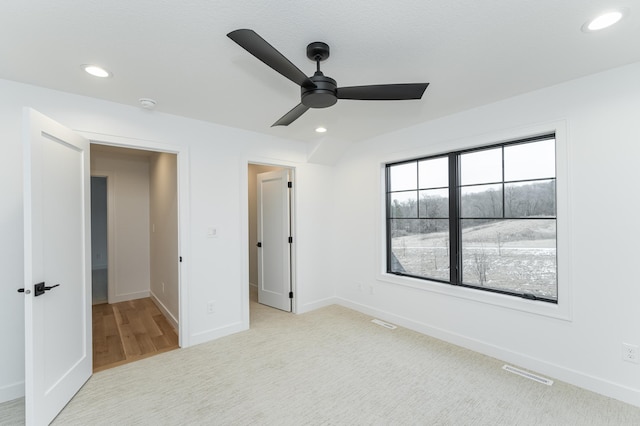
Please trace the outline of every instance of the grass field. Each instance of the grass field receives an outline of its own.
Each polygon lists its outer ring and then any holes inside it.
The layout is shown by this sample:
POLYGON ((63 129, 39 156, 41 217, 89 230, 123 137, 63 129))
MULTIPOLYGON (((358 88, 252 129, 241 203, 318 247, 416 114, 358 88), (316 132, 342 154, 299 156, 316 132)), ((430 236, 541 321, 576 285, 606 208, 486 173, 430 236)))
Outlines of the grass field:
MULTIPOLYGON (((504 220, 488 224, 464 228, 462 238, 463 282, 468 284, 511 291, 518 293, 528 293, 536 296, 557 299, 555 220, 504 220)), ((449 280, 449 254, 448 233, 441 232, 426 234, 416 234, 392 238, 392 250, 404 270, 409 274, 445 280, 449 280)))

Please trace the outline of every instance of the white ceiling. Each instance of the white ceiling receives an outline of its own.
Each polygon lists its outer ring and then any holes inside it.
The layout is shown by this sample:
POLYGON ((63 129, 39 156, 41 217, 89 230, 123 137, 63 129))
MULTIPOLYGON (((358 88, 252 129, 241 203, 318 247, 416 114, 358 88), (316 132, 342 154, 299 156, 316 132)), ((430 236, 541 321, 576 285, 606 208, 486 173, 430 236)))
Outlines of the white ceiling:
POLYGON ((136 106, 140 97, 155 98, 159 111, 302 141, 315 141, 323 137, 312 130, 321 124, 335 140, 356 141, 508 97, 640 60, 640 0, 420 0, 392 1, 298 0, 242 1, 186 0, 1 0, 0 5, 0 78, 26 83, 136 106), (289 127, 269 127, 299 102, 299 88, 226 37, 227 32, 240 28, 253 29, 310 76, 315 70, 315 64, 306 58, 306 44, 322 40, 331 46, 331 57, 321 65, 325 74, 337 80, 339 86, 420 82, 431 83, 421 101, 342 101, 330 108, 310 110, 289 127), (623 6, 631 13, 616 26, 597 33, 582 33, 582 23, 604 10, 623 6), (86 75, 79 65, 89 63, 105 66, 114 76, 103 80, 86 75))

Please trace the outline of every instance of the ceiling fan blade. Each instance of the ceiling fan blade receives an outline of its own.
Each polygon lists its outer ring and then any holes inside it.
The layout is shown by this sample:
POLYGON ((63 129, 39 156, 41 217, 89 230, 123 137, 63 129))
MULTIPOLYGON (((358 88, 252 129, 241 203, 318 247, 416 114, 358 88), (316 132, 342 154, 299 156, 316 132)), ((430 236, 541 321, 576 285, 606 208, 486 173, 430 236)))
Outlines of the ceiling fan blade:
POLYGON ((249 29, 238 29, 226 35, 258 59, 285 77, 302 87, 315 88, 316 86, 305 74, 278 51, 254 31, 249 29))
POLYGON ((400 100, 421 99, 421 98, 429 83, 412 83, 410 84, 395 84, 373 85, 362 86, 342 87, 337 89, 337 99, 367 100, 400 100))
POLYGON ((278 126, 287 126, 293 122, 305 113, 309 109, 310 108, 301 103, 295 107, 274 123, 271 127, 278 126))

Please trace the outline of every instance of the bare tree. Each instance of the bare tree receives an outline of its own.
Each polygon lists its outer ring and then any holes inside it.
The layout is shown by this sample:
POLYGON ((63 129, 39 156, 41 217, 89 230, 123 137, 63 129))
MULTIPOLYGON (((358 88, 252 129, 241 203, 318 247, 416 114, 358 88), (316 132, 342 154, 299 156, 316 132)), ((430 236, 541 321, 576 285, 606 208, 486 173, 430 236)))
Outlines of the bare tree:
POLYGON ((488 256, 486 252, 482 246, 480 251, 474 251, 474 267, 476 272, 478 276, 480 286, 484 286, 487 281, 487 273, 489 269, 489 261, 488 256))

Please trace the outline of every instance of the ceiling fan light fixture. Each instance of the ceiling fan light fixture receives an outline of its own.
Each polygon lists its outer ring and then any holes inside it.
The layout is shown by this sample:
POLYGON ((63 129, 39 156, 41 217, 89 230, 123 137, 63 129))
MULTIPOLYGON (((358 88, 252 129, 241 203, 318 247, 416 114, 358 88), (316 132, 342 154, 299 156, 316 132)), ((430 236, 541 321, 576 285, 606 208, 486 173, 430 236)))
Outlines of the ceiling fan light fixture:
POLYGON ((619 22, 627 13, 627 9, 621 9, 604 13, 584 23, 582 27, 582 32, 595 32, 609 27, 619 22))
POLYGON ((87 64, 83 64, 82 67, 85 71, 91 75, 96 77, 103 78, 111 77, 112 75, 110 72, 101 67, 95 65, 87 64))

